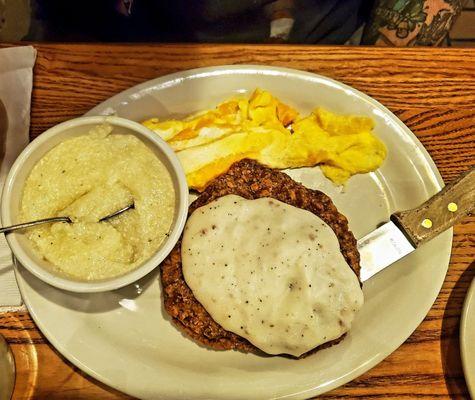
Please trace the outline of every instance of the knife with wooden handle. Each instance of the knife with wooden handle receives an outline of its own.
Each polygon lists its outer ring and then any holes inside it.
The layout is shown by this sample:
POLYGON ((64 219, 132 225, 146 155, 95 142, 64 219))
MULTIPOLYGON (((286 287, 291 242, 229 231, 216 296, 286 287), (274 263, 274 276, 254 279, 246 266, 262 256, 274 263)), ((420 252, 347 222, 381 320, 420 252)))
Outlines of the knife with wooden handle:
POLYGON ((471 214, 475 207, 475 167, 472 168, 460 176, 420 206, 410 210, 395 213, 391 216, 391 220, 358 241, 358 248, 361 258, 360 262, 361 266, 360 278, 362 283, 390 265, 412 252, 420 245, 432 239, 458 222, 465 217, 471 214))

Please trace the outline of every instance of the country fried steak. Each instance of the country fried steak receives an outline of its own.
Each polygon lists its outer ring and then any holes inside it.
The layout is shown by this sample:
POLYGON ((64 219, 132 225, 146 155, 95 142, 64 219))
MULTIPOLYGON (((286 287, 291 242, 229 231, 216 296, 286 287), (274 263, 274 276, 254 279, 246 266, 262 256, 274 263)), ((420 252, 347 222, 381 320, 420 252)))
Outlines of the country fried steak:
MULTIPOLYGON (((312 212, 330 226, 338 238, 341 252, 354 273, 359 277, 359 256, 356 239, 349 230, 347 219, 338 211, 329 197, 320 191, 309 189, 293 180, 287 175, 279 171, 265 167, 253 160, 245 159, 232 165, 228 172, 214 179, 210 184, 190 206, 189 215, 198 208, 207 204, 223 196, 233 194, 248 199, 255 199, 265 197, 270 197, 293 206, 312 212)), ((194 296, 192 291, 187 285, 182 274, 181 255, 181 238, 174 249, 161 265, 161 279, 163 288, 165 308, 176 324, 191 337, 200 343, 218 350, 228 350, 233 349, 248 352, 263 353, 248 341, 237 334, 227 331, 214 321, 205 309, 194 296)), ((334 345, 343 339, 343 334, 341 337, 317 347, 301 357, 303 357, 320 349, 334 345)))

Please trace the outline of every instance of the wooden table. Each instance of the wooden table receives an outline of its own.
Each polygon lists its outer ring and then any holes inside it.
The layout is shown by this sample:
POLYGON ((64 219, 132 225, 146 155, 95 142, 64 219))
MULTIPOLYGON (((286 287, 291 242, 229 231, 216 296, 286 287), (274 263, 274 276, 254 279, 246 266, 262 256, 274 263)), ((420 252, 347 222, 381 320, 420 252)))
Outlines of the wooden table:
MULTIPOLYGON (((36 64, 32 105, 31 139, 56 123, 81 115, 100 102, 120 91, 143 81, 176 71, 204 66, 245 63, 286 66, 318 73, 344 82, 368 94, 390 108, 420 139, 433 158, 446 182, 475 163, 475 49, 393 49, 350 47, 163 45, 53 45, 38 45, 38 59, 36 64)), ((448 274, 441 292, 425 320, 408 340, 386 360, 356 380, 321 397, 325 399, 356 398, 440 398, 463 399, 468 398, 459 355, 459 320, 465 293, 475 273, 475 216, 455 227, 452 255, 448 274)), ((129 398, 88 377, 62 358, 48 343, 38 330, 27 312, 0 314, 0 331, 13 347, 18 371, 14 399, 123 399, 129 398)))

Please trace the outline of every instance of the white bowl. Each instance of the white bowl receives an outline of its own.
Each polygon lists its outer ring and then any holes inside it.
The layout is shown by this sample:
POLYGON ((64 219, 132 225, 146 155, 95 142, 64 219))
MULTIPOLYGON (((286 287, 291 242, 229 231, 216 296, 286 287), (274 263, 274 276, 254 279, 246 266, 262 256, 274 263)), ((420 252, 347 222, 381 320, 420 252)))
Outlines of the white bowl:
POLYGON ((22 265, 37 277, 51 285, 63 289, 75 292, 97 292, 113 290, 128 285, 141 278, 156 268, 165 257, 170 253, 180 236, 186 220, 188 208, 188 189, 184 172, 174 152, 159 136, 138 123, 122 118, 110 116, 98 116, 96 117, 80 117, 57 125, 49 129, 29 144, 19 156, 13 165, 7 177, 2 196, 1 212, 2 226, 8 226, 20 222, 18 218, 24 183, 33 167, 47 152, 60 143, 69 138, 86 134, 93 127, 106 122, 114 127, 112 134, 133 134, 144 142, 166 166, 172 177, 176 195, 175 214, 169 237, 151 257, 137 268, 123 275, 105 280, 89 281, 73 280, 55 273, 48 262, 36 255, 29 240, 21 230, 6 235, 7 241, 14 255, 22 265))

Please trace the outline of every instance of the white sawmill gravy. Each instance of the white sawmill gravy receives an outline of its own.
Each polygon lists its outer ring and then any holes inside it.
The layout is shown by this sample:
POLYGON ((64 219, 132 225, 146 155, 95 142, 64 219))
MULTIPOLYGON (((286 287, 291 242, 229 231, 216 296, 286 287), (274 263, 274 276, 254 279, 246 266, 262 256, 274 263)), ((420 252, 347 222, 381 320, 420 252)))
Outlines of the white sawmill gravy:
POLYGON ((270 198, 248 200, 232 194, 220 198, 194 211, 186 224, 182 244, 182 265, 184 278, 198 300, 206 309, 214 320, 224 328, 245 338, 260 349, 269 354, 287 354, 298 356, 324 343, 337 338, 349 330, 355 315, 363 305, 363 294, 356 276, 341 254, 338 241, 332 229, 314 214, 270 198))

